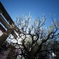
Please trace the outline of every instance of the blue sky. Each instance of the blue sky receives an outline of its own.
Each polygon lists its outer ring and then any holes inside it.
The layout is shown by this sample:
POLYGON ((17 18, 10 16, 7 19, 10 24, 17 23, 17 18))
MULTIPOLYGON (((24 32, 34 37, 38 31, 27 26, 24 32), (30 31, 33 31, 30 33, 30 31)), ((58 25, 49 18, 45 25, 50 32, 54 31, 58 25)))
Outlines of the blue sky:
POLYGON ((15 22, 16 18, 24 15, 24 16, 29 14, 29 11, 34 19, 35 18, 39 16, 41 18, 43 15, 44 14, 46 18, 47 22, 47 26, 51 21, 51 17, 56 18, 58 21, 59 19, 59 0, 0 0, 4 6, 11 17, 15 22))

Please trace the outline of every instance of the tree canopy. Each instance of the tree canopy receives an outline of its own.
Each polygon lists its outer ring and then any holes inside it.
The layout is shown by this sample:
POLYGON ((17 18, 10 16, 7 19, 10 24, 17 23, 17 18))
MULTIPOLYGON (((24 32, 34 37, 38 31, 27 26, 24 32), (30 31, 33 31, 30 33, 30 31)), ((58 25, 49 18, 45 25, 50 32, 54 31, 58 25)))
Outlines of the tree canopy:
MULTIPOLYGON (((58 22, 56 22, 53 18, 52 23, 49 27, 45 27, 46 18, 44 17, 43 16, 41 20, 39 17, 37 18, 33 21, 31 17, 32 16, 26 16, 28 17, 23 17, 17 18, 16 23, 18 27, 19 28, 21 33, 18 32, 18 39, 17 40, 19 43, 12 44, 16 47, 17 45, 19 50, 18 56, 17 59, 19 56, 20 59, 24 58, 25 59, 52 59, 57 58, 56 49, 55 51, 56 47, 54 49, 54 46, 53 48, 54 44, 57 45, 57 42, 56 44, 54 43, 58 41, 59 35, 59 26, 58 22)), ((59 50, 58 51, 59 53, 59 50)))

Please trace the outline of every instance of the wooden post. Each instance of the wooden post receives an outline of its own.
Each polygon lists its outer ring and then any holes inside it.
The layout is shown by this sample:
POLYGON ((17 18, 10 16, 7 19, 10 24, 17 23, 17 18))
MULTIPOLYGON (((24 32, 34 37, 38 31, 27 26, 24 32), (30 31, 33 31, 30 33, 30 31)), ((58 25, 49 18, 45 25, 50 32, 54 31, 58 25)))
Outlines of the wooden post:
POLYGON ((6 31, 0 23, 0 29, 3 33, 6 32, 6 31))
POLYGON ((10 27, 8 23, 7 25, 7 23, 1 15, 0 16, 0 21, 5 27, 5 28, 9 29, 10 27))
POLYGON ((3 15, 10 24, 14 23, 10 16, 9 15, 4 7, 0 1, 0 10, 1 10, 3 15))
MULTIPOLYGON (((7 29, 10 29, 10 25, 4 20, 4 18, 0 15, 0 21, 7 29)), ((17 35, 14 33, 14 31, 12 31, 12 33, 11 34, 15 37, 15 39, 17 38, 17 35)), ((13 29, 12 29, 13 30, 13 29)))
POLYGON ((2 45, 7 38, 11 32, 11 30, 7 30, 5 33, 4 32, 2 36, 0 36, 0 47, 2 45))
POLYGON ((14 22, 9 15, 4 7, 0 1, 0 10, 2 14, 6 19, 9 23, 11 26, 13 24, 14 26, 14 30, 18 32, 20 34, 21 33, 19 29, 15 24, 14 22))

